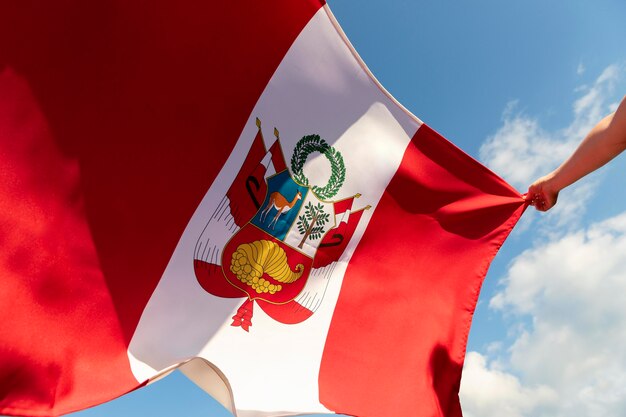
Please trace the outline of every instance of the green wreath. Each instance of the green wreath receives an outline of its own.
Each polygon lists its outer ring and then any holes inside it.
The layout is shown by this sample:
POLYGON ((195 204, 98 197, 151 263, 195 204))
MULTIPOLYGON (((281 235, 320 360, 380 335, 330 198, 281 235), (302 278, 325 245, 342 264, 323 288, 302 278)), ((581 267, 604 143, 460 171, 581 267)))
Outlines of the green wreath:
POLYGON ((319 135, 309 135, 303 137, 296 144, 291 160, 291 167, 294 179, 303 185, 309 186, 309 182, 303 171, 303 167, 309 155, 314 152, 318 152, 326 156, 330 163, 331 167, 331 175, 327 184, 323 188, 316 185, 311 186, 312 191, 322 200, 326 200, 331 198, 336 195, 343 184, 345 180, 345 167, 342 155, 333 147, 327 144, 325 140, 321 139, 319 135))

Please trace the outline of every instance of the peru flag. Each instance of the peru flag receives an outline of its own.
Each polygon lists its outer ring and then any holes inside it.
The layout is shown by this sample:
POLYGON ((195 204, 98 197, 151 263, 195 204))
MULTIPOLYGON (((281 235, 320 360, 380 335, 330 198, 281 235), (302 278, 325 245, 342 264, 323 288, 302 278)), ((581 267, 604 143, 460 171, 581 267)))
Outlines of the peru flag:
POLYGON ((139 2, 88 2, 65 0, 48 4, 21 2, 0 6, 0 301, 3 326, 0 339, 0 414, 55 416, 98 404, 145 385, 177 367, 239 417, 337 413, 359 416, 461 417, 458 391, 469 328, 481 285, 490 263, 526 207, 520 194, 403 108, 373 77, 321 0, 254 2, 156 2, 147 8, 139 2))

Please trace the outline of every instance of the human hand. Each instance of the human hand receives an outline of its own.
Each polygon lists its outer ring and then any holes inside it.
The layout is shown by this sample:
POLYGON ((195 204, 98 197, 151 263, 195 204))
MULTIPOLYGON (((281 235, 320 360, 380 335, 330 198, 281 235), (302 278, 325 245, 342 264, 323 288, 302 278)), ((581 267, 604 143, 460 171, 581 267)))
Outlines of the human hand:
POLYGON ((553 186, 553 182, 551 174, 538 179, 529 186, 527 195, 525 199, 530 200, 530 205, 534 206, 539 211, 545 212, 553 207, 556 203, 558 198, 559 190, 553 186))

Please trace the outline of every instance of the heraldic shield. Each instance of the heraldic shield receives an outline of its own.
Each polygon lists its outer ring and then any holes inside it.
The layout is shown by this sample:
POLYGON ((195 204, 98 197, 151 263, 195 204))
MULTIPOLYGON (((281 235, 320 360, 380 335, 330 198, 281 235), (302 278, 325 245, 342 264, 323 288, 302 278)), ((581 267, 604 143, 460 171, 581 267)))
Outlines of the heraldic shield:
POLYGON ((307 187, 297 184, 287 170, 268 178, 267 195, 261 207, 250 222, 242 227, 232 238, 224 248, 222 263, 223 272, 229 283, 244 292, 250 300, 261 300, 274 304, 284 304, 294 299, 303 289, 310 272, 316 250, 323 235, 333 225, 327 225, 329 219, 334 218, 333 204, 320 201, 307 187))
POLYGON ((296 145, 291 163, 292 173, 288 170, 280 144, 278 130, 274 131, 277 140, 266 150, 258 118, 259 131, 237 176, 209 219, 197 242, 194 254, 194 270, 198 282, 204 290, 216 296, 228 298, 246 298, 233 318, 232 326, 238 326, 247 331, 252 324, 253 306, 257 303, 272 318, 286 324, 295 324, 307 319, 319 306, 336 262, 342 254, 360 219, 362 210, 351 211, 352 201, 361 194, 337 201, 326 201, 338 192, 345 178, 342 155, 317 135, 304 136, 296 145), (321 152, 330 161, 333 174, 326 187, 310 186, 302 168, 310 152, 321 152))

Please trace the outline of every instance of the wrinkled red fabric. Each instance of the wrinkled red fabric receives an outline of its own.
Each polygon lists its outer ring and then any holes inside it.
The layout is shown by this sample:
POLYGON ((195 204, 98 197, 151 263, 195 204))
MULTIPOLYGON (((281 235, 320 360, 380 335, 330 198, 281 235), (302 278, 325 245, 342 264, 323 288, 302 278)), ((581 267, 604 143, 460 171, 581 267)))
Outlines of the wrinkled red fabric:
POLYGON ((140 385, 130 372, 126 349, 142 312, 194 210, 226 160, 258 98, 292 42, 323 2, 315 0, 252 2, 243 7, 236 2, 154 1, 90 1, 64 0, 46 2, 26 1, 0 3, 0 315, 0 414, 59 415, 109 400, 140 385))
POLYGON ((425 125, 421 125, 407 148, 402 161, 378 205, 348 265, 324 349, 319 378, 321 402, 332 410, 362 417, 394 416, 413 417, 462 417, 458 394, 468 334, 481 286, 491 261, 526 207, 520 194, 498 177, 425 125))

